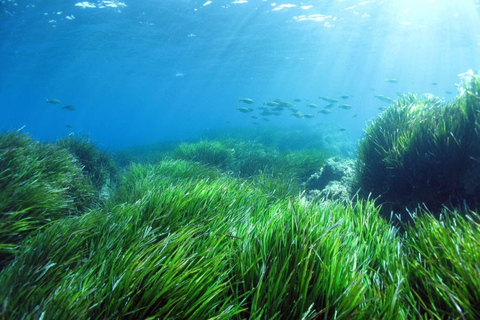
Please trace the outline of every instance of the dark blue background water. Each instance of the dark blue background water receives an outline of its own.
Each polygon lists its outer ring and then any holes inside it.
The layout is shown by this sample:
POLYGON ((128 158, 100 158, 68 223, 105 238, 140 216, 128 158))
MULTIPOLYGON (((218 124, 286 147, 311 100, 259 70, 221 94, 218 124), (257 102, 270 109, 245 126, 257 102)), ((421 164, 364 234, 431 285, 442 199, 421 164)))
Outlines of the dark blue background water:
POLYGON ((239 97, 249 97, 257 102, 251 106, 258 108, 263 102, 277 98, 289 101, 300 97, 299 109, 306 114, 306 103, 326 104, 318 96, 352 95, 344 102, 353 105, 352 110, 334 109, 330 116, 314 113, 314 119, 296 119, 287 112, 266 122, 259 121, 261 126, 321 128, 327 126, 347 129, 347 137, 354 139, 360 137, 366 121, 377 115, 385 104, 374 98, 374 94, 395 98, 397 92, 432 93, 448 100, 455 97, 459 73, 480 69, 480 4, 477 0, 333 1, 236 1, 139 0, 82 2, 65 0, 59 1, 0 1, 0 128, 14 130, 26 125, 24 130, 40 140, 54 140, 74 131, 86 135, 110 149, 164 140, 187 139, 206 131, 222 128, 256 129, 249 115, 237 111, 239 97), (61 105, 45 104, 45 99, 61 99, 61 105), (76 111, 61 110, 62 105, 76 105, 76 111), (392 78, 399 79, 396 84, 384 81, 392 78))

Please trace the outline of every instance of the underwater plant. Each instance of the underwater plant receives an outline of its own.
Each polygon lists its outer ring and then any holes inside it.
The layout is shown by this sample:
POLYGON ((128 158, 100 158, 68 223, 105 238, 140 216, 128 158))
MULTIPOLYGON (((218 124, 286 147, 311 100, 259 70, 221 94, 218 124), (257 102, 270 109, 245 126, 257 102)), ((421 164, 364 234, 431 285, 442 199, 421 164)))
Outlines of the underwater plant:
POLYGON ((34 140, 29 136, 18 131, 8 133, 4 132, 0 134, 0 265, 2 265, 22 248, 21 242, 29 235, 43 228, 51 222, 64 217, 84 213, 94 200, 92 183, 83 175, 81 167, 77 160, 66 150, 54 144, 43 144, 34 140))
POLYGON ((41 233, 29 240, 27 249, 0 273, 0 300, 5 301, 0 312, 3 318, 48 318, 65 319, 74 314, 77 319, 102 318, 142 319, 151 318, 214 319, 312 319, 316 318, 363 319, 367 316, 394 319, 403 314, 405 302, 399 294, 403 288, 402 277, 398 275, 401 253, 396 245, 397 236, 393 227, 378 217, 378 210, 369 202, 358 201, 355 206, 348 208, 336 203, 313 205, 297 200, 272 199, 247 182, 225 175, 188 179, 181 178, 200 169, 199 164, 183 161, 166 161, 162 164, 146 166, 132 165, 121 183, 119 202, 106 212, 99 208, 73 219, 63 219, 51 224, 41 233))
POLYGON ((299 184, 307 180, 309 176, 321 167, 330 154, 329 152, 321 149, 295 150, 280 150, 255 141, 245 140, 227 139, 225 140, 205 140, 195 143, 182 143, 171 153, 170 157, 174 159, 179 159, 197 162, 220 169, 242 178, 254 178, 258 175, 269 175, 276 179, 282 177, 287 180, 292 180, 299 184))
POLYGON ((57 141, 58 145, 72 153, 82 166, 82 168, 85 174, 92 182, 95 187, 99 190, 106 184, 114 181, 118 173, 118 169, 115 163, 110 156, 104 151, 99 149, 96 144, 91 141, 90 138, 82 136, 77 138, 75 135, 71 134, 66 137, 57 141))
POLYGON ((301 190, 300 185, 297 183, 290 177, 279 174, 275 175, 276 174, 268 173, 261 172, 250 178, 249 182, 262 193, 273 199, 285 199, 289 198, 296 197, 300 194, 301 190))
POLYGON ((480 215, 472 211, 466 214, 444 209, 439 217, 435 217, 429 212, 424 212, 420 215, 414 217, 414 224, 409 225, 405 234, 405 247, 408 275, 409 290, 412 292, 411 303, 420 319, 480 319, 480 270, 479 266, 480 254, 480 215))
MULTIPOLYGON (((345 143, 344 136, 336 137, 333 133, 338 133, 338 128, 333 128, 328 125, 320 127, 312 127, 296 126, 289 128, 273 126, 264 127, 257 127, 252 130, 236 129, 229 128, 225 129, 212 130, 202 135, 206 140, 222 140, 245 141, 249 141, 263 145, 281 152, 285 151, 302 150, 324 150, 333 153, 338 153, 340 145, 345 143)), ((354 145, 350 149, 345 151, 350 152, 354 152, 354 145)))
POLYGON ((267 172, 270 173, 275 173, 275 167, 279 162, 279 153, 276 149, 257 142, 246 140, 247 141, 237 140, 229 140, 225 142, 234 152, 232 160, 226 168, 236 176, 244 178, 250 178, 258 174, 267 172))
POLYGON ((280 154, 279 167, 283 167, 278 171, 288 172, 300 183, 306 182, 311 175, 318 171, 333 154, 332 152, 324 149, 304 149, 302 150, 294 150, 284 151, 280 154))
POLYGON ((356 179, 361 195, 377 197, 384 207, 384 215, 388 216, 390 212, 401 213, 401 220, 409 220, 409 215, 405 209, 412 210, 423 204, 432 211, 438 211, 442 206, 457 207, 465 204, 473 208, 479 208, 480 201, 480 76, 472 74, 468 79, 464 79, 462 92, 453 102, 447 104, 431 95, 419 96, 412 94, 401 96, 380 115, 365 131, 365 137, 359 142, 356 179))
POLYGON ((221 141, 209 141, 205 140, 195 143, 182 143, 173 151, 171 156, 175 159, 179 159, 192 161, 217 167, 223 169, 227 166, 232 157, 233 151, 229 149, 221 141))
POLYGON ((220 170, 198 163, 182 160, 174 160, 168 159, 154 165, 131 164, 119 178, 118 185, 115 195, 112 199, 113 206, 118 203, 133 203, 142 198, 142 196, 151 192, 153 186, 159 187, 184 183, 187 181, 191 182, 203 179, 216 179, 224 175, 220 170))
MULTIPOLYGON (((236 178, 212 167, 185 160, 166 160, 154 165, 133 164, 121 174, 115 197, 111 197, 105 207, 96 207, 84 215, 52 221, 43 230, 25 241, 24 247, 0 273, 0 302, 0 319, 70 319, 73 313, 76 319, 251 319, 436 319, 476 319, 480 308, 478 296, 480 228, 478 214, 471 212, 467 217, 445 210, 440 221, 427 214, 419 215, 403 235, 380 216, 380 209, 372 200, 309 202, 300 197, 283 198, 272 196, 269 188, 261 189, 257 180, 236 178)), ((258 179, 270 179, 259 174, 258 179)))
POLYGON ((169 153, 176 149, 178 145, 178 141, 161 141, 156 143, 130 147, 115 151, 115 153, 113 156, 115 162, 118 166, 122 168, 127 166, 132 163, 136 163, 151 164, 157 163, 164 159, 169 153))

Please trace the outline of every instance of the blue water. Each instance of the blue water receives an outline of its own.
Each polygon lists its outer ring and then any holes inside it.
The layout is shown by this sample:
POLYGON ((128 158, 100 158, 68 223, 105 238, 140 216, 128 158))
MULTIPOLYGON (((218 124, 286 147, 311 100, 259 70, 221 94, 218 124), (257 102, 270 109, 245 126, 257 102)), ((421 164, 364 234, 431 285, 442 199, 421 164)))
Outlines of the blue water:
POLYGON ((25 126, 24 131, 41 140, 55 140, 73 132, 86 135, 107 148, 114 149, 159 141, 189 139, 210 131, 221 129, 243 129, 249 131, 270 126, 287 130, 292 127, 346 129, 345 138, 355 140, 361 137, 366 122, 380 113, 379 107, 386 105, 372 95, 395 97, 397 93, 432 93, 447 100, 455 98, 460 72, 480 69, 480 4, 478 0, 466 0, 300 1, 287 0, 283 2, 264 0, 234 1, 140 0, 82 2, 78 1, 2 0, 0 4, 0 129, 13 130, 25 126), (269 122, 251 119, 263 102, 274 99, 286 100, 303 99, 297 106, 302 112, 315 114, 313 119, 297 119, 285 110, 281 116, 272 116, 269 122), (340 102, 351 104, 352 110, 333 109, 331 115, 323 115, 304 106, 308 103, 327 105, 318 96, 337 98, 343 94, 351 97, 340 102), (236 107, 251 107, 256 110, 250 114, 239 113, 236 107), (238 101, 239 97, 255 99, 255 104, 247 105, 238 101), (60 105, 46 104, 44 99, 60 99, 60 105), (65 105, 75 105, 76 111, 60 109, 65 105), (396 84, 385 79, 398 79, 396 84))

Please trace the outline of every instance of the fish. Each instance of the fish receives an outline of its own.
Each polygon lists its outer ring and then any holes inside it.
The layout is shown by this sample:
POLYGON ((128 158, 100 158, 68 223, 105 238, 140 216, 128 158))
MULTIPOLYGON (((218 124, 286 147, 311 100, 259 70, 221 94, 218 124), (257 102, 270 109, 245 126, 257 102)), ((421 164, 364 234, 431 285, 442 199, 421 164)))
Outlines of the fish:
POLYGON ((385 96, 381 95, 374 95, 374 97, 384 102, 391 103, 395 102, 394 100, 385 96))
POLYGON ((331 113, 332 112, 328 109, 324 109, 317 112, 320 113, 327 115, 331 113))
POLYGON ((265 105, 273 107, 277 107, 279 104, 278 102, 274 101, 269 101, 262 104, 265 105))
POLYGON ((254 109, 241 107, 237 107, 236 109, 241 112, 244 113, 248 113, 254 111, 254 109))
POLYGON ((340 96, 341 99, 347 99, 351 96, 345 95, 340 96))
POLYGON ((348 110, 352 108, 352 106, 348 104, 342 104, 338 106, 339 108, 343 109, 348 110))
POLYGON ((300 112, 294 112, 296 113, 291 113, 291 116, 293 116, 297 118, 303 118, 303 114, 300 112))
POLYGON ((434 82, 430 83, 435 86, 439 84, 435 82, 434 82))
POLYGON ((267 118, 261 118, 261 120, 266 121, 271 121, 267 118))
POLYGON ((325 101, 331 103, 335 103, 339 101, 337 99, 333 99, 325 96, 323 96, 319 97, 319 98, 325 101))
POLYGON ((355 114, 354 113, 353 118, 356 118, 357 116, 357 114, 355 114))
POLYGON ((399 80, 395 79, 391 78, 393 79, 385 79, 386 82, 391 83, 398 83, 398 81, 399 80))
POLYGON ((67 124, 66 127, 69 128, 73 128, 73 126, 69 124, 67 124))
POLYGON ((246 103, 247 104, 253 104, 254 102, 255 101, 249 98, 239 98, 239 101, 242 102, 246 103))
POLYGON ((251 116, 252 119, 258 119, 258 117, 256 116, 251 116))
POLYGON ((278 102, 278 106, 284 108, 289 108, 293 107, 293 104, 289 102, 280 101, 276 101, 278 102))
POLYGON ((72 111, 76 110, 76 107, 72 105, 68 105, 64 106, 61 108, 67 110, 72 111))
POLYGON ((325 106, 324 105, 324 109, 329 109, 333 107, 334 107, 334 103, 331 103, 329 104, 325 106))
POLYGON ((305 118, 309 118, 309 119, 314 117, 314 115, 312 114, 305 114, 304 116, 305 118))
POLYGON ((451 91, 446 90, 445 92, 444 90, 445 93, 450 95, 454 93, 451 91))
POLYGON ((292 100, 295 102, 300 102, 303 100, 297 98, 297 99, 292 100))
POLYGON ((339 131, 346 131, 346 129, 344 128, 340 128, 339 131))
POLYGON ((305 106, 312 108, 318 108, 318 105, 314 104, 308 104, 305 106))
POLYGON ((61 101, 57 99, 46 99, 46 103, 55 104, 59 104, 61 101))

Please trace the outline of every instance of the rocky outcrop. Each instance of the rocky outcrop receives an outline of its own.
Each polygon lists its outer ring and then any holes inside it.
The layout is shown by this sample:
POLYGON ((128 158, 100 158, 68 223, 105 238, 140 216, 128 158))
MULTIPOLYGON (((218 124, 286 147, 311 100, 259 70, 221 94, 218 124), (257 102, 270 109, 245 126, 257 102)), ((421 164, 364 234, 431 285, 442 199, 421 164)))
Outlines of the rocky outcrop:
POLYGON ((310 176, 305 185, 306 193, 306 197, 308 200, 312 200, 320 198, 334 200, 348 200, 351 198, 353 181, 355 170, 355 161, 352 159, 348 159, 336 157, 328 159, 325 164, 320 170, 320 171, 310 176))

